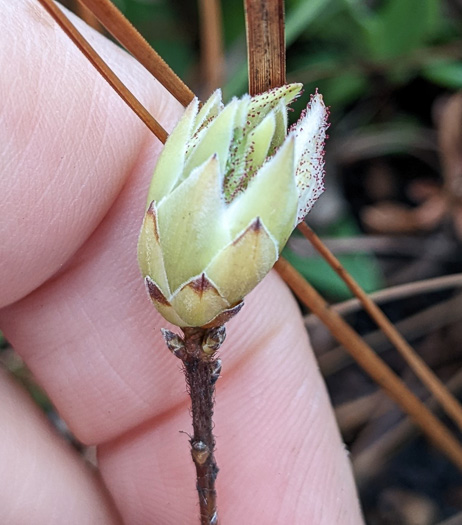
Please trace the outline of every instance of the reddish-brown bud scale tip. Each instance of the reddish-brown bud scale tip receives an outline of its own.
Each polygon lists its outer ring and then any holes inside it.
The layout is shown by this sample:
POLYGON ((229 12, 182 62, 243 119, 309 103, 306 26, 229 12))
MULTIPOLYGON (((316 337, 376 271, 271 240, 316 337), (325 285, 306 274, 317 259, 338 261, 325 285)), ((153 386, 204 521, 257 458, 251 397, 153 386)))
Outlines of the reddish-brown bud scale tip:
POLYGON ((166 306, 171 306, 156 284, 151 280, 149 276, 146 276, 145 281, 146 286, 149 294, 153 301, 157 301, 156 302, 166 306))
POLYGON ((207 278, 205 274, 203 273, 199 278, 190 282, 188 286, 195 292, 200 296, 209 290, 215 290, 215 288, 212 284, 207 278))
POLYGON ((241 309, 244 305, 244 301, 240 301, 237 305, 224 311, 207 324, 202 327, 206 328, 210 328, 218 326, 223 325, 235 316, 241 309))
POLYGON ((159 242, 159 234, 156 226, 157 224, 157 219, 155 207, 155 204, 156 203, 152 202, 149 207, 146 214, 152 218, 153 226, 153 231, 156 241, 159 242))

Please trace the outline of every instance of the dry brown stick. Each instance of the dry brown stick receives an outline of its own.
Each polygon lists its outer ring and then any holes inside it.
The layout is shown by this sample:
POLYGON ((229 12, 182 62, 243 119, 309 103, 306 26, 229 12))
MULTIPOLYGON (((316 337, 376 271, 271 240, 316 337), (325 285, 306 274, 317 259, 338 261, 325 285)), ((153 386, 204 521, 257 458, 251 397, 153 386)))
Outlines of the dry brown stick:
POLYGON ((136 29, 114 5, 110 0, 78 0, 91 10, 105 28, 139 61, 177 100, 186 107, 195 95, 181 80, 158 54, 154 50, 144 38, 136 29))
POLYGON ((38 0, 92 64, 103 77, 127 104, 140 118, 153 133, 164 143, 168 137, 167 133, 155 119, 128 89, 107 65, 104 61, 70 21, 52 0, 38 0))
MULTIPOLYGON (((462 316, 462 293, 457 296, 427 308, 413 315, 407 317, 396 323, 396 328, 402 333, 413 339, 420 337, 448 325, 459 322, 462 316)), ((342 346, 337 346, 318 355, 318 364, 323 375, 327 376, 338 371, 348 364, 350 360, 342 346)), ((382 330, 378 329, 367 334, 362 338, 378 353, 388 348, 386 337, 382 330)), ((331 308, 341 315, 342 315, 335 306, 331 308)), ((446 389, 448 386, 445 381, 446 389)))
MULTIPOLYGON (((441 291, 450 288, 462 287, 462 273, 457 274, 445 275, 438 277, 403 284, 387 288, 368 294, 371 300, 377 304, 404 299, 417 295, 431 293, 437 291, 441 291)), ((333 309, 343 316, 350 314, 357 311, 361 308, 361 302, 357 297, 332 305, 333 309)), ((309 315, 304 319, 307 324, 312 323, 309 315)))
POLYGON ((446 412, 462 431, 462 408, 458 401, 448 390, 431 369, 406 341, 381 310, 364 291, 307 224, 303 222, 299 225, 299 229, 303 234, 313 245, 334 270, 342 279, 351 291, 361 302, 366 311, 386 335, 417 376, 440 403, 446 412))
POLYGON ((286 84, 285 57, 284 14, 284 0, 244 0, 245 7, 249 80, 249 93, 252 95, 263 92, 271 88, 286 84))
POLYGON ((316 291, 282 256, 275 266, 278 272, 303 304, 313 311, 329 329, 334 337, 344 346, 357 362, 370 376, 373 380, 385 390, 388 394, 414 421, 421 429, 424 434, 462 471, 462 446, 453 435, 424 405, 405 385, 395 373, 385 364, 363 340, 336 312, 329 308, 328 304, 316 291))
POLYGON ((203 82, 202 81, 203 90, 206 96, 222 85, 223 81, 224 69, 222 22, 221 8, 219 0, 200 0, 199 4, 201 39, 201 54, 203 82))
MULTIPOLYGON (((386 462, 393 452, 399 448, 415 434, 415 426, 409 418, 405 418, 376 439, 368 448, 357 452, 353 458, 353 466, 357 483, 361 484, 368 481, 372 472, 377 472, 383 462, 386 462)), ((461 391, 462 387, 462 371, 458 371, 451 377, 447 381, 447 388, 456 393, 461 391)), ((424 401, 427 407, 438 411, 438 404, 432 396, 424 401)))

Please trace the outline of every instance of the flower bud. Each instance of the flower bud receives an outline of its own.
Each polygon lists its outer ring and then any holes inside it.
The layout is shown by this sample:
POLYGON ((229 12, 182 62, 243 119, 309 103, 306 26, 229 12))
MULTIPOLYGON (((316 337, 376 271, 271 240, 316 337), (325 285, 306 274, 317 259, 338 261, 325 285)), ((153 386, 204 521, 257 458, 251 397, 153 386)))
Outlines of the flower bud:
POLYGON ((220 348, 224 341, 226 336, 226 331, 224 326, 218 326, 207 331, 203 342, 202 343, 202 349, 204 353, 208 355, 212 355, 220 348))
POLYGON ((138 243, 138 259, 152 302, 167 320, 180 327, 211 326, 222 324, 240 308, 243 299, 263 278, 273 266, 293 229, 303 219, 323 190, 323 149, 327 124, 327 112, 321 96, 317 92, 297 123, 287 133, 287 105, 297 97, 302 85, 290 84, 252 97, 246 95, 224 106, 218 89, 201 108, 197 99, 192 101, 168 139, 155 169, 148 196, 148 206, 138 243))
POLYGON ((184 346, 184 341, 180 336, 169 330, 161 328, 161 332, 164 338, 166 344, 169 350, 177 357, 181 359, 186 355, 185 344, 184 346))

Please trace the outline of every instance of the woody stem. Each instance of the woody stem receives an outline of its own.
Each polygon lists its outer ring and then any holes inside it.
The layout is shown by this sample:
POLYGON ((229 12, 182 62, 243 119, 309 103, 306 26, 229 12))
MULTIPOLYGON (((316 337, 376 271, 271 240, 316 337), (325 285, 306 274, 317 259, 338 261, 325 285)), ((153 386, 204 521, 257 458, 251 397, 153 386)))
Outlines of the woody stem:
POLYGON ((207 330, 202 328, 184 328, 184 352, 180 357, 183 362, 185 375, 192 406, 193 434, 190 440, 192 458, 195 464, 197 477, 196 486, 198 492, 200 508, 201 525, 218 525, 218 515, 217 511, 215 481, 219 470, 214 456, 215 440, 213 433, 213 415, 215 388, 215 383, 219 376, 221 365, 220 360, 216 359, 213 352, 205 351, 203 344, 207 337, 207 330))

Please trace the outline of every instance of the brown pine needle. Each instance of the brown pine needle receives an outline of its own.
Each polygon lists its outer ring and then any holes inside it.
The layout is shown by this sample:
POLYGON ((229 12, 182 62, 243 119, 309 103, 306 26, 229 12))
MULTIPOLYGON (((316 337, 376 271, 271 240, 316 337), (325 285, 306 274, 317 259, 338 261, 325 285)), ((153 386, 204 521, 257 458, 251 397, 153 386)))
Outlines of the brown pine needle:
POLYGON ((136 29, 114 5, 110 0, 78 0, 89 9, 90 9, 100 22, 155 78, 184 106, 188 105, 195 95, 181 80, 166 63, 156 52, 136 29))
POLYGON ((462 471, 462 446, 453 435, 406 386, 401 380, 374 352, 363 340, 328 304, 315 290, 285 259, 281 257, 275 267, 278 272, 302 303, 315 313, 331 332, 338 342, 342 344, 357 362, 377 384, 381 386, 388 394, 411 418, 421 429, 424 434, 462 471))
POLYGON ((158 137, 161 142, 165 143, 168 134, 156 120, 128 89, 114 73, 64 14, 56 5, 52 0, 38 0, 41 4, 71 39, 97 70, 103 77, 126 103, 140 118, 153 133, 158 137))
POLYGON ((75 3, 74 10, 78 17, 82 19, 85 23, 97 31, 103 34, 104 32, 104 28, 93 13, 88 8, 76 1, 75 3))
MULTIPOLYGON (((373 473, 380 469, 381 465, 389 459, 395 451, 401 448, 403 444, 415 435, 415 427, 408 417, 391 427, 387 432, 378 437, 365 449, 353 452, 354 458, 352 462, 356 480, 359 485, 367 483, 373 473)), ((447 380, 447 388, 454 392, 462 391, 462 370, 460 370, 447 380)), ((434 398, 431 397, 424 402, 428 408, 438 411, 438 405, 434 398)), ((376 398, 376 407, 379 400, 376 398)))
POLYGON ((365 292, 345 269, 339 261, 305 222, 299 223, 299 229, 341 278, 362 304, 365 310, 381 329, 422 382, 440 403, 446 412, 462 431, 462 408, 457 400, 422 359, 407 342, 381 310, 365 292))
MULTIPOLYGON (((426 279, 398 285, 387 288, 368 294, 371 300, 377 304, 409 298, 417 295, 431 293, 435 291, 441 291, 450 288, 457 288, 462 287, 462 274, 458 273, 432 278, 426 279)), ((343 316, 361 309, 361 301, 357 298, 352 298, 336 304, 332 306, 339 314, 343 316)), ((309 315, 304 321, 309 322, 309 315)))
POLYGON ((286 83, 285 39, 284 28, 284 0, 277 0, 269 2, 265 0, 245 0, 245 10, 249 80, 249 93, 253 95, 263 92, 271 88, 281 86, 286 83))
MULTIPOLYGON (((424 309, 397 322, 395 326, 398 331, 403 334, 407 334, 411 337, 415 338, 424 336, 431 332, 435 332, 443 327, 454 324, 461 321, 462 315, 462 294, 459 294, 452 298, 424 309)), ((341 369, 347 365, 349 361, 349 357, 342 346, 338 346, 318 355, 318 364, 324 376, 327 376, 341 369)), ((385 340, 386 337, 382 330, 378 329, 369 333, 362 338, 379 353, 388 347, 385 340)), ((343 313, 339 311, 337 305, 332 305, 332 309, 343 317, 343 313)), ((446 380, 445 387, 450 388, 446 380)), ((315 322, 320 322, 317 318, 315 322)))

